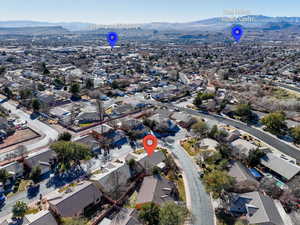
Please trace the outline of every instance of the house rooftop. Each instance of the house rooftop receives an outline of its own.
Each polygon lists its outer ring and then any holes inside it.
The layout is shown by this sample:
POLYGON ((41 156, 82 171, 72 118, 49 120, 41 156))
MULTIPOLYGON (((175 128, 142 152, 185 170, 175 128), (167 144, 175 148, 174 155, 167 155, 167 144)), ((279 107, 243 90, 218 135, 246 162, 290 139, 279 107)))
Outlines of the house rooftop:
POLYGON ((47 210, 43 210, 35 214, 30 214, 25 216, 24 219, 24 225, 39 225, 43 224, 48 225, 57 225, 57 223, 55 219, 51 213, 47 210))
POLYGON ((78 212, 88 205, 94 202, 95 199, 98 198, 100 199, 101 195, 102 195, 100 191, 95 185, 94 183, 88 181, 84 181, 86 182, 79 183, 74 187, 72 187, 61 193, 57 191, 48 196, 48 200, 49 204, 55 206, 59 211, 61 215, 72 217, 73 216, 78 212))
POLYGON ((240 195, 240 196, 244 198, 250 199, 250 201, 246 206, 248 214, 247 215, 250 224, 266 224, 283 225, 283 223, 282 219, 274 202, 269 196, 261 194, 262 193, 256 192, 251 192, 240 195))
POLYGON ((167 180, 167 179, 162 176, 147 176, 149 177, 145 177, 141 187, 139 191, 136 203, 137 207, 141 204, 152 202, 157 203, 155 204, 160 204, 167 201, 172 201, 173 199, 171 195, 171 193, 173 189, 173 184, 167 180))
POLYGON ((228 173, 229 173, 230 176, 235 177, 236 181, 241 182, 247 180, 249 180, 257 182, 248 169, 239 161, 232 161, 230 164, 231 166, 228 173))
POLYGON ((288 180, 289 180, 294 177, 294 176, 300 172, 300 167, 294 164, 293 164, 286 160, 276 156, 272 153, 268 153, 263 157, 261 159, 261 164, 266 167, 270 169, 283 177, 288 180))

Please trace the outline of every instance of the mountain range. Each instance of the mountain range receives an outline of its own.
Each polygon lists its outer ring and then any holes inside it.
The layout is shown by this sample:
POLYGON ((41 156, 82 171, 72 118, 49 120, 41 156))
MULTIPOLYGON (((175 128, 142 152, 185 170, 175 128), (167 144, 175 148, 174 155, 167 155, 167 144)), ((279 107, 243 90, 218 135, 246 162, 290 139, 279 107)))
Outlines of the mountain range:
MULTIPOLYGON (((271 17, 260 15, 249 15, 235 18, 229 17, 218 17, 201 20, 197 21, 181 23, 158 22, 141 24, 133 24, 129 27, 138 27, 142 29, 149 30, 154 30, 163 31, 167 30, 200 31, 220 30, 224 29, 233 24, 240 24, 245 27, 250 28, 256 28, 269 30, 284 29, 293 27, 300 28, 300 17, 271 17)), ((8 29, 17 28, 50 27, 57 27, 55 28, 62 27, 58 30, 65 29, 71 31, 88 31, 106 28, 116 29, 115 25, 100 25, 91 23, 75 22, 63 22, 53 23, 49 22, 29 21, 0 21, 0 28, 10 28, 8 29)), ((117 29, 129 28, 127 24, 123 26, 118 25, 117 29)))

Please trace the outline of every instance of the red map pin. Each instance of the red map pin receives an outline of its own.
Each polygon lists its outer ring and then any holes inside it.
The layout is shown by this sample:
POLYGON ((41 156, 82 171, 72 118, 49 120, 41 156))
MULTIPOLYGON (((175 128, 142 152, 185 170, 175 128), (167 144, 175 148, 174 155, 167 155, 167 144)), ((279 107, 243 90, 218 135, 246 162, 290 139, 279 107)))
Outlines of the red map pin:
POLYGON ((152 135, 148 135, 143 138, 143 144, 144 148, 147 152, 150 157, 153 155, 154 151, 156 148, 158 144, 158 141, 156 137, 152 135))

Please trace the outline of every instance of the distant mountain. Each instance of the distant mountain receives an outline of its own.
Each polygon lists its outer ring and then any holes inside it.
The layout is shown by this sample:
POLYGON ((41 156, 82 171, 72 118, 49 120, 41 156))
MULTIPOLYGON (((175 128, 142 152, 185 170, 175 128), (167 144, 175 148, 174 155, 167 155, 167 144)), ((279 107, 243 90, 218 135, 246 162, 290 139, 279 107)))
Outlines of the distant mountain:
POLYGON ((249 15, 235 18, 229 17, 218 17, 202 20, 185 23, 155 23, 143 24, 141 27, 144 29, 168 30, 221 30, 226 28, 235 24, 240 24, 245 27, 252 28, 272 29, 276 28, 282 29, 286 28, 287 24, 291 24, 289 26, 300 25, 300 17, 271 17, 260 15, 249 15), (274 28, 270 28, 271 25, 274 28))
POLYGON ((73 22, 68 22, 52 23, 48 22, 30 21, 0 21, 0 27, 7 27, 11 28, 12 27, 41 27, 56 26, 54 27, 60 26, 71 31, 89 30, 92 27, 96 25, 91 23, 73 22))
MULTIPOLYGON (((145 30, 151 30, 164 31, 168 30, 173 31, 178 31, 182 30, 187 31, 197 31, 222 30, 237 23, 242 25, 248 28, 256 28, 269 30, 280 29, 285 29, 289 27, 299 27, 300 23, 300 17, 270 17, 262 15, 249 15, 236 18, 226 17, 218 17, 195 21, 183 23, 178 23, 158 22, 132 25, 129 27, 139 27, 145 30)), ((111 26, 92 24, 94 23, 70 22, 62 22, 56 23, 33 21, 0 21, 0 27, 11 27, 48 27, 59 26, 70 31, 91 31, 111 26)), ((118 29, 128 28, 128 24, 123 26, 118 25, 118 29)), ((112 24, 111 28, 116 29, 112 24)))
POLYGON ((48 34, 46 35, 53 34, 63 34, 68 33, 70 32, 66 29, 60 26, 39 26, 35 27, 0 27, 0 35, 37 35, 48 34))

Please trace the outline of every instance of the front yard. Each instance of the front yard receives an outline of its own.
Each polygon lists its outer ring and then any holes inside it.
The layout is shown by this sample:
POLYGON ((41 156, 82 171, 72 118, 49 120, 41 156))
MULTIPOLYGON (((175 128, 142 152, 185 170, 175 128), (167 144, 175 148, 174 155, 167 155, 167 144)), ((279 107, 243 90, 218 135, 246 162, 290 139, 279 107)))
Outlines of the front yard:
POLYGON ((178 178, 176 181, 179 194, 179 197, 180 201, 184 201, 184 202, 186 201, 186 197, 184 183, 183 178, 178 178))
POLYGON ((15 183, 14 188, 12 192, 8 193, 7 197, 9 198, 13 196, 18 193, 26 191, 28 186, 29 186, 32 181, 31 180, 27 180, 21 179, 19 183, 17 181, 16 184, 15 183))
POLYGON ((198 148, 196 148, 197 139, 195 138, 191 138, 181 141, 181 145, 190 156, 195 156, 200 152, 198 148))
POLYGON ((221 211, 222 212, 216 212, 217 221, 217 225, 244 225, 248 224, 246 220, 241 219, 232 217, 233 216, 228 215, 225 213, 221 211))

